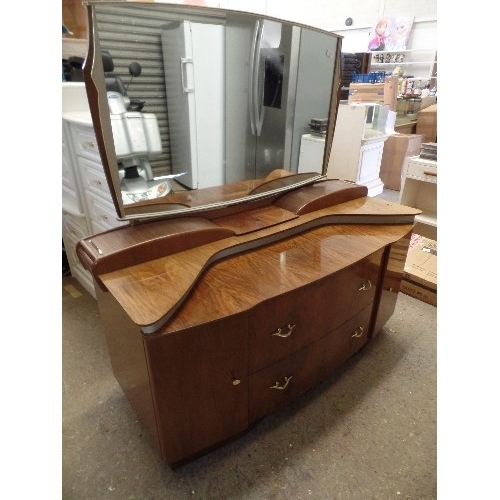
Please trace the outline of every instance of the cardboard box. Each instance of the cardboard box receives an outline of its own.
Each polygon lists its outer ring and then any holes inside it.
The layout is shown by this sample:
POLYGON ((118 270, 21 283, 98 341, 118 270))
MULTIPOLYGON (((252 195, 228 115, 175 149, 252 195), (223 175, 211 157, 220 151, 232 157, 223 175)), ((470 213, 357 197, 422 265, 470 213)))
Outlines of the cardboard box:
POLYGON ((351 83, 349 86, 349 92, 348 103, 367 102, 380 103, 384 103, 384 83, 351 83))
POLYGON ((421 110, 418 114, 417 117, 416 133, 424 136, 423 142, 437 143, 437 103, 421 110))
POLYGON ((419 156, 421 145, 423 141, 423 136, 414 134, 397 134, 391 136, 385 141, 382 155, 380 171, 380 176, 385 188, 399 191, 401 188, 401 181, 406 159, 410 156, 419 156))
POLYGON ((385 78, 385 83, 350 83, 349 88, 348 103, 369 102, 384 104, 388 104, 390 110, 395 111, 397 98, 398 76, 390 76, 385 78))
POLYGON ((437 307, 437 242, 417 234, 413 234, 411 240, 404 268, 403 278, 401 284, 401 292, 423 301, 437 307))

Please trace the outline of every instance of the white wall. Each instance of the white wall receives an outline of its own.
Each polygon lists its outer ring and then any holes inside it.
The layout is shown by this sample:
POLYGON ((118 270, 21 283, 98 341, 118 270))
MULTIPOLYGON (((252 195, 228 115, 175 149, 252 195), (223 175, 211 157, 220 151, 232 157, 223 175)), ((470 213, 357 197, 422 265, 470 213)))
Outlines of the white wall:
POLYGON ((408 44, 408 49, 437 49, 437 0, 367 0, 236 0, 205 0, 206 4, 210 6, 261 13, 271 16, 313 26, 340 34, 344 37, 343 44, 343 52, 361 52, 366 51, 369 32, 377 19, 385 16, 396 17, 400 15, 414 15, 414 23, 408 44), (345 21, 349 16, 354 21, 350 27, 346 27, 345 21))

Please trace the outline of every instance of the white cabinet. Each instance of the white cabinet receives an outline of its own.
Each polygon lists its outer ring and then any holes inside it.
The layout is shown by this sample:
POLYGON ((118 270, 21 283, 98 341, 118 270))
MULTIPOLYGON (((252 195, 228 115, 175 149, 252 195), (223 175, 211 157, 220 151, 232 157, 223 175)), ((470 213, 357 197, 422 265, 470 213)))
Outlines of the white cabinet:
POLYGON ((428 82, 431 87, 437 87, 437 52, 433 49, 416 49, 412 50, 388 51, 371 52, 370 71, 382 71, 391 74, 397 66, 402 68, 404 77, 410 77, 407 79, 419 81, 422 89, 428 82))
POLYGON ((423 236, 437 241, 437 161, 423 159, 417 156, 407 158, 403 174, 399 202, 402 205, 408 206, 422 210, 422 214, 415 216, 416 222, 414 232, 423 236))
POLYGON ((301 139, 298 168, 298 173, 302 173, 315 172, 322 173, 322 169, 325 145, 325 138, 322 134, 303 134, 301 139))
POLYGON ((62 236, 72 276, 74 277, 95 297, 92 275, 84 269, 76 255, 75 247, 79 240, 96 233, 102 232, 117 226, 127 224, 118 220, 101 162, 87 101, 84 83, 63 83, 62 146, 62 236))
POLYGON ((384 185, 380 178, 380 169, 384 143, 389 136, 384 132, 387 113, 386 106, 371 103, 357 103, 353 104, 340 104, 339 108, 326 177, 335 179, 346 180, 367 186, 368 190, 368 196, 376 196, 382 192, 384 185))

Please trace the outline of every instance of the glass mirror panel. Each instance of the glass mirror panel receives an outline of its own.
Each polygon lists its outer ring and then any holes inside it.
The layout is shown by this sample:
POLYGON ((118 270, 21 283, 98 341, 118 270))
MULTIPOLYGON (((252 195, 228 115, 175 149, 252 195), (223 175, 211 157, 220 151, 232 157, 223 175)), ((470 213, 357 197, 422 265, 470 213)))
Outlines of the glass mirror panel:
POLYGON ((123 219, 175 215, 193 211, 200 212, 216 203, 239 203, 248 196, 267 195, 276 189, 275 178, 295 176, 283 183, 282 189, 289 189, 321 177, 325 173, 337 111, 340 80, 340 37, 327 32, 279 20, 236 11, 158 3, 100 1, 87 3, 89 18, 89 52, 83 69, 94 126, 104 168, 118 214, 123 219), (298 172, 301 136, 311 133, 311 121, 328 124, 319 132, 325 139, 325 152, 322 163, 313 173, 298 172), (270 180, 270 192, 259 186, 270 180))

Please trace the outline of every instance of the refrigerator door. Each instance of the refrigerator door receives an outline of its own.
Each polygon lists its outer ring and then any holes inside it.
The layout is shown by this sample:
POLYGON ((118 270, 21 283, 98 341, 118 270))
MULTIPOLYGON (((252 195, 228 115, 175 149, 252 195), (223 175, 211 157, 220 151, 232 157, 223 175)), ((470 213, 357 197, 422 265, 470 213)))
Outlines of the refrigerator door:
POLYGON ((258 48, 258 64, 255 68, 256 75, 253 86, 254 104, 254 110, 256 125, 255 177, 260 178, 265 177, 271 170, 283 168, 289 169, 290 165, 285 163, 285 142, 288 111, 295 103, 295 93, 290 91, 291 65, 293 61, 292 42, 292 35, 293 27, 289 24, 284 24, 264 19, 261 39, 258 48))
POLYGON ((262 178, 275 168, 287 168, 284 164, 285 132, 287 109, 291 35, 292 27, 275 21, 258 19, 249 20, 248 16, 242 16, 235 13, 228 13, 226 31, 226 64, 233 69, 226 74, 226 182, 235 182, 242 179, 262 178))
POLYGON ((177 179, 181 184, 193 189, 224 184, 224 89, 224 27, 216 24, 198 23, 187 21, 174 21, 162 27, 162 43, 171 150, 172 174, 184 174, 177 179))
POLYGON ((271 170, 283 168, 296 173, 298 169, 301 136, 310 132, 309 124, 312 118, 326 118, 329 114, 332 80, 338 40, 326 34, 280 22, 255 18, 251 21, 241 15, 228 13, 226 32, 226 62, 233 70, 230 77, 226 73, 226 182, 233 182, 243 179, 264 178, 271 170))
POLYGON ((290 113, 290 126, 287 132, 287 139, 286 152, 290 154, 289 164, 291 171, 297 172, 299 159, 301 136, 310 133, 309 122, 314 118, 323 119, 329 116, 330 101, 332 92, 332 82, 336 60, 338 39, 327 34, 308 29, 301 29, 300 34, 300 43, 293 46, 298 45, 298 50, 293 51, 295 55, 293 59, 296 64, 296 80, 294 108, 290 113))

